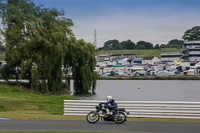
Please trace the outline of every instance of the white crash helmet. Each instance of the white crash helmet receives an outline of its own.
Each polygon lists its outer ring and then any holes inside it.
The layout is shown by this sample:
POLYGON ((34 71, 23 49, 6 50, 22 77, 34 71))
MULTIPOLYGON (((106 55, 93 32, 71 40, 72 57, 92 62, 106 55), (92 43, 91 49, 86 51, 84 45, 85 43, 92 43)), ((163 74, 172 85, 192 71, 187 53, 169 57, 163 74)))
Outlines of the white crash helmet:
POLYGON ((107 100, 108 102, 111 98, 112 100, 112 96, 110 95, 108 97, 107 95, 107 100))

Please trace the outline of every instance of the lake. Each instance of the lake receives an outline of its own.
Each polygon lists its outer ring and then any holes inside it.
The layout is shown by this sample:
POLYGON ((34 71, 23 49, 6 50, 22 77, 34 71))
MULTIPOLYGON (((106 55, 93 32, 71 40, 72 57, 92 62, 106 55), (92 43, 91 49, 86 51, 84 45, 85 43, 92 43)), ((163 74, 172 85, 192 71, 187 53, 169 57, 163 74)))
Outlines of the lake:
POLYGON ((115 100, 130 101, 195 101, 200 102, 200 81, 196 80, 119 80, 118 82, 115 80, 98 80, 97 82, 96 95, 87 97, 80 97, 80 99, 101 100, 106 100, 107 95, 112 95, 115 100), (140 87, 140 89, 137 88, 140 87))

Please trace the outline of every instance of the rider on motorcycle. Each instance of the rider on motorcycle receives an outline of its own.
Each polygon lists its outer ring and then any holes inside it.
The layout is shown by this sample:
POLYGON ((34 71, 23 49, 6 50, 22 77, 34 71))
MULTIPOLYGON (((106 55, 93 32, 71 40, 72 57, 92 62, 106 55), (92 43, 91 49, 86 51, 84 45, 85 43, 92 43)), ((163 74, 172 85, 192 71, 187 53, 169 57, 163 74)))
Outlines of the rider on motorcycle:
POLYGON ((104 104, 105 110, 106 108, 106 112, 108 115, 109 113, 110 115, 109 110, 113 110, 117 108, 117 104, 114 99, 113 99, 111 95, 110 95, 108 96, 107 97, 107 102, 100 103, 100 104, 104 104))

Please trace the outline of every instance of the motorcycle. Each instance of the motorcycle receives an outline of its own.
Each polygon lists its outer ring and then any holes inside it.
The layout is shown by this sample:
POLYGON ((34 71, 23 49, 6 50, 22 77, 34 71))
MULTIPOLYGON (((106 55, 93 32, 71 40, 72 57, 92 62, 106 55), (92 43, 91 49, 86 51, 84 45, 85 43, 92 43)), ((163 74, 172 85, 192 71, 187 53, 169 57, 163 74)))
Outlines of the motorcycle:
POLYGON ((117 108, 113 110, 110 110, 108 115, 106 112, 106 110, 102 104, 100 104, 94 108, 96 108, 96 111, 93 111, 89 112, 87 116, 86 117, 87 121, 90 123, 94 123, 98 122, 101 117, 102 122, 103 121, 113 121, 118 124, 121 124, 125 122, 128 114, 130 113, 128 112, 127 111, 126 113, 125 108, 117 108))

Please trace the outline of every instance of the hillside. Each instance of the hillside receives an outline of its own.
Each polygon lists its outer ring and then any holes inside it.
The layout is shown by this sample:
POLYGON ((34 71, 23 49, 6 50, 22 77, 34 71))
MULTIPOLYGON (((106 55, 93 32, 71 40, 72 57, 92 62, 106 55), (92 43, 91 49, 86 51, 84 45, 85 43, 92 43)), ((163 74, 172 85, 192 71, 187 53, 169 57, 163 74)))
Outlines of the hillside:
MULTIPOLYGON (((162 53, 173 52, 180 52, 181 50, 182 49, 170 48, 162 48, 161 50, 157 49, 149 50, 116 50, 102 51, 98 51, 98 53, 96 54, 100 55, 108 53, 117 54, 136 54, 138 58, 142 58, 146 56, 156 56, 160 58, 160 54, 162 53)), ((0 52, 0 60, 5 60, 5 54, 4 52, 0 52)))
POLYGON ((157 49, 149 50, 116 50, 102 51, 98 51, 98 55, 102 55, 107 53, 118 54, 136 54, 138 58, 142 58, 148 56, 158 56, 156 57, 160 58, 160 54, 162 53, 173 52, 180 52, 181 50, 182 49, 170 48, 162 48, 161 50, 157 49))

